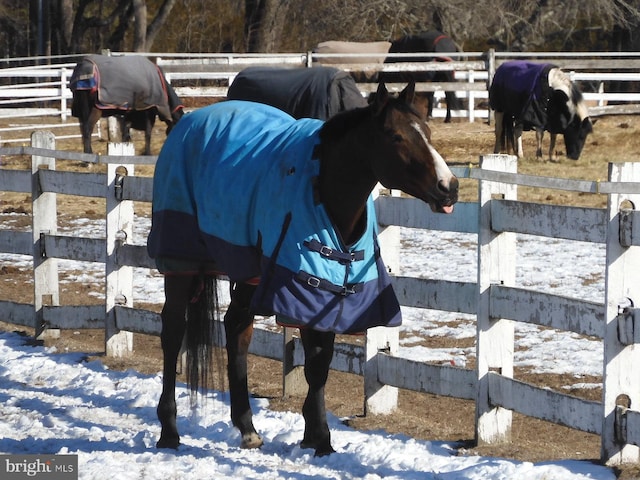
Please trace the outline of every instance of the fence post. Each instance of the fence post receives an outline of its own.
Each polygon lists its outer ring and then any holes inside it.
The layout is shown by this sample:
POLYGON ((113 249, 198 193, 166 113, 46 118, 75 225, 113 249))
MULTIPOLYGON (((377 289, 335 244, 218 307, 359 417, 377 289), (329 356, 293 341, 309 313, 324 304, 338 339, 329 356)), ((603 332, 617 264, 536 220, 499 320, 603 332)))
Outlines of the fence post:
POLYGON ((289 327, 283 327, 283 359, 282 363, 283 371, 283 397, 294 396, 300 396, 305 395, 307 388, 307 384, 304 375, 304 369, 302 365, 295 365, 295 350, 296 346, 302 347, 301 341, 295 339, 294 332, 298 329, 289 327))
MULTIPOLYGON (((486 86, 487 92, 490 90, 490 86, 493 80, 494 75, 496 70, 496 66, 495 49, 490 49, 487 53, 486 65, 487 73, 488 73, 486 86)), ((487 107, 487 122, 490 126, 493 120, 492 109, 489 107, 487 107)))
POLYGON ((67 99, 66 95, 68 76, 68 69, 64 68, 61 68, 60 73, 60 98, 61 120, 66 123, 67 117, 67 99))
MULTIPOLYGON (((39 170, 44 169, 55 170, 55 158, 32 155, 32 217, 34 290, 35 336, 38 338, 59 336, 60 331, 56 329, 45 330, 43 311, 43 305, 59 306, 58 262, 56 258, 48 258, 45 250, 44 235, 57 235, 57 219, 56 192, 43 192, 40 187, 39 170)), ((48 131, 34 131, 31 136, 31 145, 35 148, 55 150, 55 137, 53 133, 48 131)))
MULTIPOLYGON (((477 342, 477 369, 478 383, 476 405, 476 439, 479 444, 506 442, 510 440, 511 433, 512 411, 493 405, 490 396, 490 372, 513 378, 514 325, 513 321, 491 317, 490 300, 491 286, 495 284, 511 286, 515 284, 515 234, 511 232, 495 233, 491 227, 491 206, 492 198, 517 199, 517 186, 489 181, 479 181, 478 273, 477 342)), ((480 158, 481 168, 506 172, 517 172, 517 157, 509 155, 488 155, 480 158)))
MULTIPOLYGON (((468 90, 467 94, 468 104, 468 121, 471 123, 475 122, 475 92, 472 90, 468 90)), ((468 83, 470 84, 475 83, 475 72, 472 70, 468 70, 468 83)))
MULTIPOLYGON (((399 327, 377 327, 366 330, 364 373, 365 414, 387 414, 397 409, 398 395, 398 388, 381 384, 378 380, 378 353, 383 352, 390 355, 397 355, 399 346, 399 327)), ((396 226, 387 226, 379 232, 378 240, 381 248, 381 253, 388 271, 393 275, 398 275, 399 268, 400 229, 396 226)), ((378 185, 373 192, 374 198, 379 197, 382 186, 378 185)), ((400 196, 400 191, 391 191, 390 195, 400 196)))
MULTIPOLYGON (((122 357, 131 353, 133 349, 133 333, 119 330, 117 323, 115 306, 125 306, 131 308, 133 304, 133 267, 118 265, 117 255, 119 246, 132 241, 134 215, 133 202, 128 200, 122 200, 122 181, 125 176, 134 174, 134 164, 108 162, 107 169, 107 187, 106 202, 107 216, 106 235, 105 298, 106 311, 105 324, 105 351, 108 356, 122 357)), ((134 147, 132 143, 108 145, 108 155, 134 155, 134 147)))
MULTIPOLYGON (((634 327, 640 319, 633 312, 633 307, 640 305, 640 246, 631 245, 620 236, 624 231, 624 221, 632 222, 626 214, 640 206, 640 194, 610 194, 607 209, 608 213, 606 258, 605 291, 606 324, 604 336, 603 383, 603 423, 601 443, 601 459, 611 465, 640 461, 640 450, 636 445, 627 444, 624 414, 628 406, 636 411, 640 410, 640 378, 635 367, 640 364, 640 349, 634 343, 634 336, 638 339, 638 332, 634 332, 634 327), (630 327, 630 333, 624 335, 625 325, 630 327), (624 205, 629 201, 633 205, 624 205)), ((631 163, 609 164, 609 182, 640 182, 640 163, 631 163)))

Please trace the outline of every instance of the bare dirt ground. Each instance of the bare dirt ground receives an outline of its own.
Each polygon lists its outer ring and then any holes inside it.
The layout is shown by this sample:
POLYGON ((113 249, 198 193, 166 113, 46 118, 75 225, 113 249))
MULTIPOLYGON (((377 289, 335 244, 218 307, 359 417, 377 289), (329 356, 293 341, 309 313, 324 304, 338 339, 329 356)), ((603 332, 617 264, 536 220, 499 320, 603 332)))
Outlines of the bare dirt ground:
MULTIPOLYGON (((363 416, 363 380, 356 376, 331 371, 326 396, 328 409, 354 428, 382 430, 392 433, 402 433, 419 439, 460 442, 459 455, 479 454, 535 462, 548 460, 575 459, 598 461, 600 450, 600 437, 519 415, 514 413, 512 442, 500 445, 476 446, 474 442, 474 402, 400 390, 398 411, 388 416, 363 416)), ((595 180, 607 180, 607 162, 637 161, 640 148, 640 116, 612 116, 599 119, 579 161, 572 161, 563 156, 555 163, 534 158, 535 140, 533 133, 525 134, 525 158, 519 162, 519 172, 538 175, 595 180)), ((155 373, 161 370, 161 351, 158 337, 135 335, 133 356, 124 360, 104 357, 103 333, 99 331, 63 331, 59 339, 46 340, 47 345, 55 345, 59 351, 71 350, 85 352, 89 358, 99 358, 112 369, 135 369, 145 373, 155 373)), ((493 129, 481 120, 471 124, 461 119, 446 125, 438 118, 431 122, 433 144, 452 165, 477 165, 479 156, 493 152, 493 129)), ((282 398, 280 363, 252 356, 249 375, 250 389, 254 395, 269 398, 272 408, 300 411, 303 399, 296 397, 282 398)), ((535 202, 600 207, 606 206, 606 196, 572 193, 520 187, 518 198, 535 202)), ((31 272, 9 265, 0 265, 0 298, 20 302, 32 302, 31 272)), ((98 218, 104 215, 104 206, 97 200, 80 201, 60 195, 58 208, 64 220, 65 215, 98 218)), ((515 375, 518 379, 557 390, 576 382, 571 375, 536 375, 524 369, 517 369, 515 375)), ((24 213, 24 225, 30 225, 29 196, 3 191, 0 195, 0 215, 17 212, 24 213)), ((83 304, 95 302, 88 294, 93 287, 80 284, 64 284, 61 293, 61 304, 83 304)), ((424 340, 426 346, 473 346, 473 338, 464 341, 435 337, 424 340)), ((477 193, 475 183, 464 179, 461 183, 461 201, 476 201, 477 193)), ((601 389, 575 389, 571 394, 587 399, 601 400, 601 389)), ((28 168, 24 159, 16 157, 0 158, 3 168, 28 168)), ((621 479, 640 478, 640 466, 627 466, 617 472, 621 479)), ((57 148, 81 151, 80 138, 57 141, 57 148)), ((154 153, 158 153, 164 138, 164 128, 157 126, 154 133, 154 153)), ((106 141, 94 139, 94 151, 106 153, 106 141)), ((59 162, 58 168, 101 168, 77 164, 59 162)), ((136 151, 142 151, 143 141, 141 135, 134 131, 136 151)), ((152 175, 152 167, 136 167, 136 174, 152 175)), ((30 330, 0 323, 0 330, 30 330)), ((159 310, 160 305, 141 305, 138 301, 137 306, 159 310)), ((585 382, 599 382, 600 378, 581 378, 585 382)), ((557 149, 562 152, 564 148, 560 140, 557 149)), ((77 133, 77 126, 65 133, 77 133)), ((475 368, 470 362, 466 368, 475 368)))

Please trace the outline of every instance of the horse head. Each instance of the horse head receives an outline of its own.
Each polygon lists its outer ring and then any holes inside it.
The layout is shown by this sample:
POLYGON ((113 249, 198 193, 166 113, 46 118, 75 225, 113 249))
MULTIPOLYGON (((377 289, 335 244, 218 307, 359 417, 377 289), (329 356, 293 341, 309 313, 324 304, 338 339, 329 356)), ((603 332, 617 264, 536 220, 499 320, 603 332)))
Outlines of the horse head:
POLYGON ((588 115, 588 109, 584 102, 582 94, 578 88, 565 73, 558 69, 552 69, 549 73, 549 82, 553 90, 548 106, 548 124, 547 128, 551 133, 563 134, 567 157, 574 160, 578 159, 586 142, 587 135, 593 131, 593 124, 588 115))
POLYGON ((458 198, 458 179, 454 176, 443 158, 431 143, 431 131, 427 124, 415 108, 415 84, 412 80, 396 99, 390 96, 384 84, 380 84, 371 107, 380 131, 373 142, 375 150, 378 154, 372 156, 372 168, 379 182, 387 188, 398 189, 429 204, 433 212, 451 213, 458 198))

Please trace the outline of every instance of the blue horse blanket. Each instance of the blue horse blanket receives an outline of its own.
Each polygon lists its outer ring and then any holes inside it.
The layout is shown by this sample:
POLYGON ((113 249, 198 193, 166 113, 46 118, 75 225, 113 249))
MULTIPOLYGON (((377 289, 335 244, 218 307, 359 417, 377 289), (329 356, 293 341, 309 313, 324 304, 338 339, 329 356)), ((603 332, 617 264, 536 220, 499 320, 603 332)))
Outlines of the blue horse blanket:
POLYGON ((501 64, 496 71, 489 91, 490 105, 493 110, 500 112, 504 112, 515 120, 522 123, 525 130, 530 130, 536 128, 544 128, 548 122, 548 106, 553 89, 549 86, 548 75, 550 70, 557 67, 553 64, 522 61, 511 61, 501 64))
POLYGON ((297 120, 274 107, 251 102, 230 100, 206 107, 185 116, 170 133, 162 149, 155 168, 152 227, 148 240, 148 252, 152 258, 170 258, 197 261, 203 265, 213 263, 217 272, 226 274, 233 282, 244 282, 259 276, 260 281, 252 301, 252 310, 257 314, 282 316, 283 323, 339 333, 359 332, 373 326, 398 326, 401 322, 400 309, 380 254, 377 238, 377 224, 372 197, 368 199, 366 208, 367 226, 360 239, 352 245, 344 245, 322 204, 318 202, 314 186, 321 163, 314 155, 323 121, 313 119, 297 120))

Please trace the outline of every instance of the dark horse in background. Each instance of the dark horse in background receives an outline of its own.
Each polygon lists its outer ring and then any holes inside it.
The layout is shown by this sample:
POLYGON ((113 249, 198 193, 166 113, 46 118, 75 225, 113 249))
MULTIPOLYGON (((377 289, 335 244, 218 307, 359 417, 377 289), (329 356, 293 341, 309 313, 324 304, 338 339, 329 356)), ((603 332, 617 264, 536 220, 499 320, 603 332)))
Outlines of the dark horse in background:
MULTIPOLYGON (((405 57, 395 56, 386 58, 384 63, 411 62, 423 62, 428 61, 449 62, 453 60, 445 54, 459 51, 456 44, 448 35, 436 30, 413 35, 407 35, 393 41, 390 46, 389 53, 439 53, 443 54, 435 57, 405 57)), ((406 82, 412 79, 417 82, 456 82, 454 72, 449 70, 443 71, 421 72, 383 72, 380 77, 381 82, 406 82)), ((445 123, 449 123, 452 117, 451 110, 459 110, 463 107, 455 92, 445 91, 447 108, 446 112, 445 123)), ((434 92, 427 92, 425 96, 427 101, 427 118, 431 118, 434 104, 434 92)))
POLYGON ((555 144, 557 135, 563 134, 567 157, 575 160, 579 158, 588 134, 593 131, 593 123, 590 118, 582 94, 566 73, 553 64, 522 61, 510 61, 502 64, 497 69, 491 84, 489 93, 490 105, 495 112, 495 142, 494 153, 505 151, 510 146, 518 157, 523 157, 522 136, 523 130, 535 130, 537 143, 536 157, 542 158, 542 142, 544 131, 549 131, 551 135, 549 151, 550 160, 556 160, 555 144))
POLYGON ((118 56, 90 55, 85 57, 76 65, 71 78, 70 87, 73 93, 72 115, 79 119, 85 153, 92 153, 91 136, 96 123, 100 118, 115 115, 119 116, 124 141, 130 141, 129 128, 145 131, 145 155, 151 155, 150 141, 156 115, 167 124, 167 134, 183 115, 183 105, 171 86, 166 80, 160 68, 145 57, 137 56, 118 56))
POLYGON ((242 448, 258 448, 264 443, 253 424, 247 381, 247 358, 255 314, 274 315, 299 328, 305 355, 304 372, 309 388, 302 410, 305 426, 301 447, 314 449, 317 456, 333 453, 326 415, 324 394, 336 333, 362 332, 372 326, 401 324, 400 308, 381 257, 377 240, 377 225, 371 193, 378 181, 387 188, 399 189, 425 202, 434 212, 451 213, 458 196, 458 181, 430 141, 430 129, 414 107, 415 87, 411 82, 398 97, 392 97, 381 83, 372 104, 335 115, 325 122, 307 118, 298 120, 273 107, 252 102, 229 100, 195 111, 181 121, 167 138, 155 168, 152 226, 147 249, 165 277, 165 303, 162 310, 163 388, 157 410, 162 429, 158 448, 177 448, 180 442, 175 396, 176 362, 184 338, 187 346, 187 377, 193 392, 204 384, 212 351, 211 330, 215 323, 217 274, 227 274, 231 287, 231 302, 224 316, 232 424, 240 430, 242 448))
POLYGON ((325 120, 342 111, 365 106, 367 103, 351 75, 347 72, 333 67, 316 66, 311 68, 253 67, 249 67, 239 72, 229 87, 227 95, 228 99, 252 101, 270 105, 286 112, 295 118, 313 118, 325 120))

